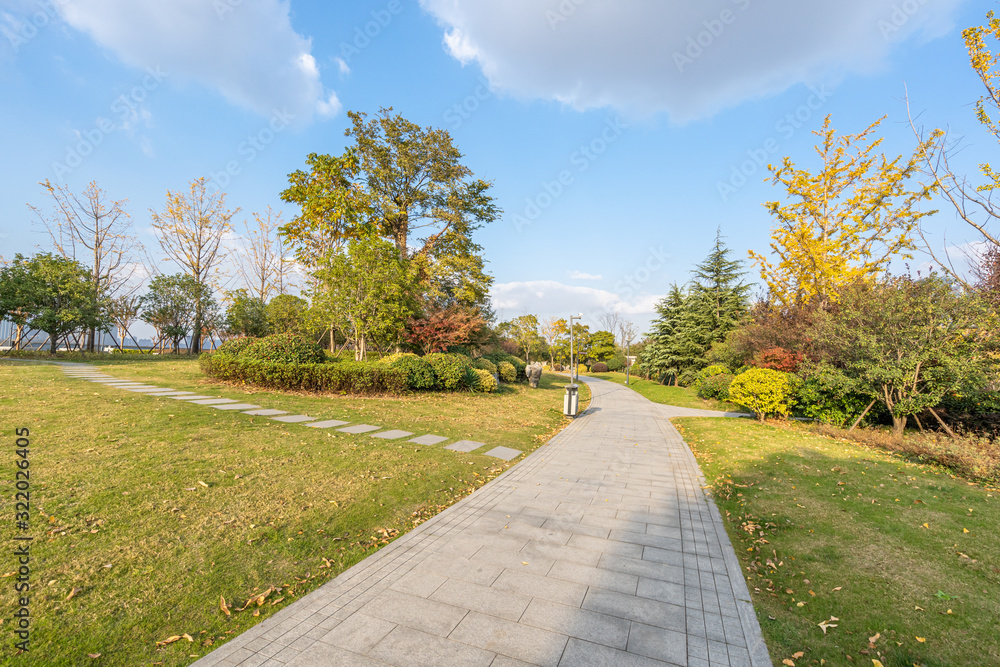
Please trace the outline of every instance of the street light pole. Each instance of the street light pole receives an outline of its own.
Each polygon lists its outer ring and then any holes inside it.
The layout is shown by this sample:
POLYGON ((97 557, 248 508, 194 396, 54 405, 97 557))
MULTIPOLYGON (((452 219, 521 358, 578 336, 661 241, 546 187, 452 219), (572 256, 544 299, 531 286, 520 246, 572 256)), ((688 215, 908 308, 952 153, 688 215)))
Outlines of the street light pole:
POLYGON ((573 321, 582 319, 583 315, 581 312, 578 316, 570 316, 569 321, 569 326, 571 334, 571 355, 570 359, 571 367, 571 382, 575 383, 578 378, 577 367, 574 356, 574 342, 575 336, 573 326, 573 321))

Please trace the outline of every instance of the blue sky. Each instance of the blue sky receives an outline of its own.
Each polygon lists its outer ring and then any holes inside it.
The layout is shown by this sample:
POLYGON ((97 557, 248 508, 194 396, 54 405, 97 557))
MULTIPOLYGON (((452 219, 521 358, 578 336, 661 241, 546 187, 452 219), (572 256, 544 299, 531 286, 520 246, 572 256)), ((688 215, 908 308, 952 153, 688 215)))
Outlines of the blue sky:
MULTIPOLYGON (((737 256, 767 249, 771 222, 762 202, 781 198, 760 164, 791 156, 798 164, 814 166, 812 133, 830 113, 839 132, 859 132, 884 114, 885 151, 893 155, 913 151, 903 92, 926 127, 947 127, 965 146, 954 165, 972 176, 997 146, 974 119, 972 105, 984 91, 968 65, 960 30, 983 23, 992 3, 955 0, 845 0, 835 3, 718 0, 686 4, 677 0, 386 0, 347 2, 256 0, 0 0, 0 127, 5 128, 0 166, 0 256, 33 252, 47 243, 26 204, 47 205, 38 182, 49 178, 78 191, 93 179, 114 199, 125 198, 140 238, 159 262, 163 258, 149 228, 149 209, 162 210, 165 193, 204 175, 223 185, 238 220, 271 206, 290 218, 296 210, 278 199, 290 172, 303 166, 307 153, 342 153, 348 110, 371 112, 388 105, 415 123, 448 129, 475 175, 491 181, 504 218, 477 234, 495 279, 494 304, 506 319, 529 311, 543 317, 584 311, 593 324, 601 311, 617 309, 644 329, 656 300, 708 253, 718 226, 737 256)), ((927 228, 937 244, 960 246, 976 238, 942 203, 927 228)))

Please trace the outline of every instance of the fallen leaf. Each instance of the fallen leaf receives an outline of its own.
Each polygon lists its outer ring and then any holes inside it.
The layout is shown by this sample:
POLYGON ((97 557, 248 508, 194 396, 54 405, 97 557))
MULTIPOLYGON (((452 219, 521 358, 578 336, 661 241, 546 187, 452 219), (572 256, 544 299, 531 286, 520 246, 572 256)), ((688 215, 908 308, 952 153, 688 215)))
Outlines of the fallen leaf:
POLYGON ((924 523, 923 525, 922 523, 922 527, 927 528, 929 529, 929 525, 928 523, 924 523))
POLYGON ((842 587, 839 586, 832 589, 834 592, 842 590, 842 587))
POLYGON ((968 529, 964 528, 963 529, 963 533, 969 533, 970 531, 968 529))
POLYGON ((97 658, 101 657, 101 654, 99 653, 89 653, 88 656, 89 657, 93 659, 97 659, 97 658))
POLYGON ((186 639, 190 642, 194 641, 193 637, 187 633, 183 633, 182 638, 186 639))
POLYGON ((914 638, 919 642, 922 643, 926 642, 926 638, 920 637, 918 636, 914 638))
POLYGON ((220 608, 223 613, 227 616, 231 616, 231 613, 229 609, 223 596, 220 596, 220 608))
POLYGON ((782 664, 791 667, 795 667, 795 662, 794 662, 790 659, 785 658, 787 659, 782 660, 782 664))
POLYGON ((827 629, 833 627, 837 627, 837 624, 832 622, 840 620, 836 617, 831 616, 829 620, 819 623, 818 626, 822 629, 824 634, 826 634, 827 629))
POLYGON ((915 610, 921 611, 925 611, 924 610, 923 608, 919 606, 915 606, 915 610))
POLYGON ((799 607, 803 607, 806 603, 803 601, 799 601, 796 606, 799 607))
POLYGON ((209 485, 200 480, 198 480, 198 484, 208 489, 209 485))
POLYGON ((525 561, 522 561, 521 565, 529 565, 529 563, 525 561))
POLYGON ((164 640, 156 642, 156 646, 162 646, 174 643, 174 642, 179 641, 182 637, 179 635, 174 635, 164 640))
POLYGON ((804 652, 800 651, 795 653, 792 656, 792 658, 797 659, 801 658, 804 656, 804 652))
POLYGON ((875 633, 877 634, 869 638, 869 642, 873 644, 880 638, 880 633, 875 633))
POLYGON ((77 593, 82 592, 83 589, 78 587, 74 587, 69 594, 64 600, 68 600, 74 597, 77 593))
POLYGON ((882 662, 876 659, 872 659, 873 665, 873 667, 884 667, 883 663, 882 662))

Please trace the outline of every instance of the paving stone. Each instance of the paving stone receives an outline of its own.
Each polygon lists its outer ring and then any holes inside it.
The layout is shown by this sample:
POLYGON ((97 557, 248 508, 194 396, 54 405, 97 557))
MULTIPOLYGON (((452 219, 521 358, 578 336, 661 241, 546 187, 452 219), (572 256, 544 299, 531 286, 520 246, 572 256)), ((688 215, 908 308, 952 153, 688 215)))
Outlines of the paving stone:
POLYGON ((150 391, 158 391, 164 389, 162 388, 150 385, 131 385, 126 387, 119 387, 129 391, 140 393, 144 393, 150 391))
POLYGON ((414 433, 400 430, 390 430, 374 434, 370 437, 392 440, 402 438, 412 435, 414 433))
POLYGON ((564 635, 470 611, 450 636, 450 638, 485 650, 504 655, 545 667, 558 665, 568 638, 564 635))
POLYGON ((237 411, 257 409, 262 406, 252 404, 242 403, 236 403, 234 404, 230 404, 212 405, 211 407, 221 410, 228 410, 237 411))
POLYGON ((364 424, 356 425, 338 429, 338 431, 351 434, 361 434, 379 430, 382 427, 364 424))
POLYGON ((506 569, 493 583, 492 587, 553 602, 572 607, 580 607, 587 592, 587 586, 573 582, 536 574, 526 571, 506 569))
POLYGON ((341 623, 322 637, 320 641, 360 654, 366 654, 391 631, 395 628, 396 624, 360 613, 356 613, 341 623))
POLYGON ((685 633, 646 625, 639 623, 632 623, 628 639, 627 651, 644 656, 680 665, 685 664, 687 657, 687 639, 685 633))
POLYGON ((237 400, 224 398, 209 398, 207 399, 196 399, 198 400, 188 399, 189 403, 201 405, 211 405, 234 404, 239 402, 237 400))
POLYGON ((410 439, 408 442, 424 445, 435 445, 450 439, 446 437, 429 434, 410 439))
POLYGON ((451 605, 406 594, 398 591, 386 590, 376 596, 373 600, 362 607, 362 612, 380 619, 437 636, 444 637, 449 635, 467 613, 467 610, 451 605))
POLYGON ((315 418, 304 415, 288 415, 286 416, 282 416, 272 417, 272 420, 285 423, 299 423, 316 420, 315 418))
POLYGON ((455 641, 448 640, 405 627, 397 627, 370 652, 370 657, 384 660, 391 664, 418 667, 442 667, 448 665, 459 665, 471 667, 485 667, 491 664, 495 657, 494 653, 455 641))
POLYGON ((591 588, 584 601, 583 608, 613 616, 672 630, 685 631, 685 612, 684 607, 615 592, 591 588))
POLYGON ((504 460, 509 461, 519 456, 522 452, 508 447, 498 446, 484 453, 485 455, 490 456, 504 460))
POLYGON ((483 443, 466 440, 461 440, 445 447, 445 449, 467 453, 475 450, 486 445, 483 443))
POLYGON ((201 395, 193 395, 191 396, 176 396, 168 397, 173 400, 192 401, 192 400, 213 398, 211 396, 201 395))
POLYGON ((568 606, 544 600, 534 599, 520 619, 521 623, 597 643, 607 646, 624 650, 629 640, 630 621, 624 619, 579 608, 575 606, 568 606))
POLYGON ((517 621, 527 607, 531 600, 529 596, 456 579, 449 579, 436 589, 429 599, 482 613, 494 617, 505 618, 512 621, 517 621))
POLYGON ((320 428, 322 429, 335 427, 344 425, 350 423, 345 421, 339 420, 326 420, 322 421, 319 421, 306 424, 306 426, 314 428, 320 428))
POLYGON ((283 415, 288 414, 287 411, 278 410, 274 409, 259 409, 257 410, 250 410, 243 412, 246 414, 256 416, 270 416, 283 415))
POLYGON ((161 392, 154 394, 158 396, 174 398, 177 397, 189 396, 193 395, 193 392, 170 391, 168 392, 161 392))
POLYGON ((570 638, 559 665, 565 667, 664 667, 664 662, 575 638, 570 638))

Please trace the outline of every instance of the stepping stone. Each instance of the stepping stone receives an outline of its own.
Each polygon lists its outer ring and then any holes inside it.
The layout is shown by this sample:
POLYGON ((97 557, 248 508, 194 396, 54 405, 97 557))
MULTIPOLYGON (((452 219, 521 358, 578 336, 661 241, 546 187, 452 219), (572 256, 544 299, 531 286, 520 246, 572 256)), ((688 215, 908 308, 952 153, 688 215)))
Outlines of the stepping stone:
POLYGON ((362 434, 378 430, 382 427, 364 424, 338 429, 339 431, 352 434, 362 434))
POLYGON ((287 414, 287 411, 278 410, 274 409, 258 409, 256 410, 249 410, 243 413, 246 414, 256 416, 271 416, 282 415, 287 414))
POLYGON ((484 443, 466 440, 462 440, 445 447, 445 449, 467 453, 486 445, 484 443))
POLYGON ((198 399, 207 399, 212 397, 204 395, 194 395, 192 396, 173 396, 167 397, 173 400, 192 401, 198 399))
POLYGON ((499 446, 485 453, 485 455, 495 457, 506 461, 510 461, 520 455, 521 451, 506 447, 499 446))
POLYGON ((423 445, 436 445, 449 439, 450 438, 428 434, 411 439, 407 442, 423 445))
POLYGON ((128 389, 139 387, 144 387, 148 386, 141 383, 127 382, 123 382, 119 383, 111 383, 107 385, 117 388, 128 389))
POLYGON ((400 430, 390 430, 374 434, 370 437, 391 440, 413 435, 413 433, 400 430))
POLYGON ((172 388, 168 388, 154 387, 145 388, 139 387, 141 388, 133 388, 129 390, 131 391, 141 393, 169 392, 174 391, 172 388))
POLYGON ((237 403, 237 401, 233 399, 219 398, 208 398, 206 399, 198 399, 196 400, 188 399, 190 403, 202 405, 216 405, 237 403))
POLYGON ((234 404, 229 404, 211 405, 211 407, 221 410, 244 410, 257 409, 262 406, 252 404, 242 403, 236 403, 234 404))
POLYGON ((276 421, 287 423, 298 423, 310 421, 313 421, 317 418, 310 417, 306 415, 291 415, 287 416, 272 417, 272 419, 276 421))
POLYGON ((193 396, 193 392, 177 391, 167 391, 169 392, 158 393, 154 395, 173 398, 177 398, 182 397, 190 399, 193 396))
POLYGON ((306 426, 316 428, 330 428, 339 426, 343 426, 350 423, 349 422, 338 420, 327 420, 306 424, 306 426))

